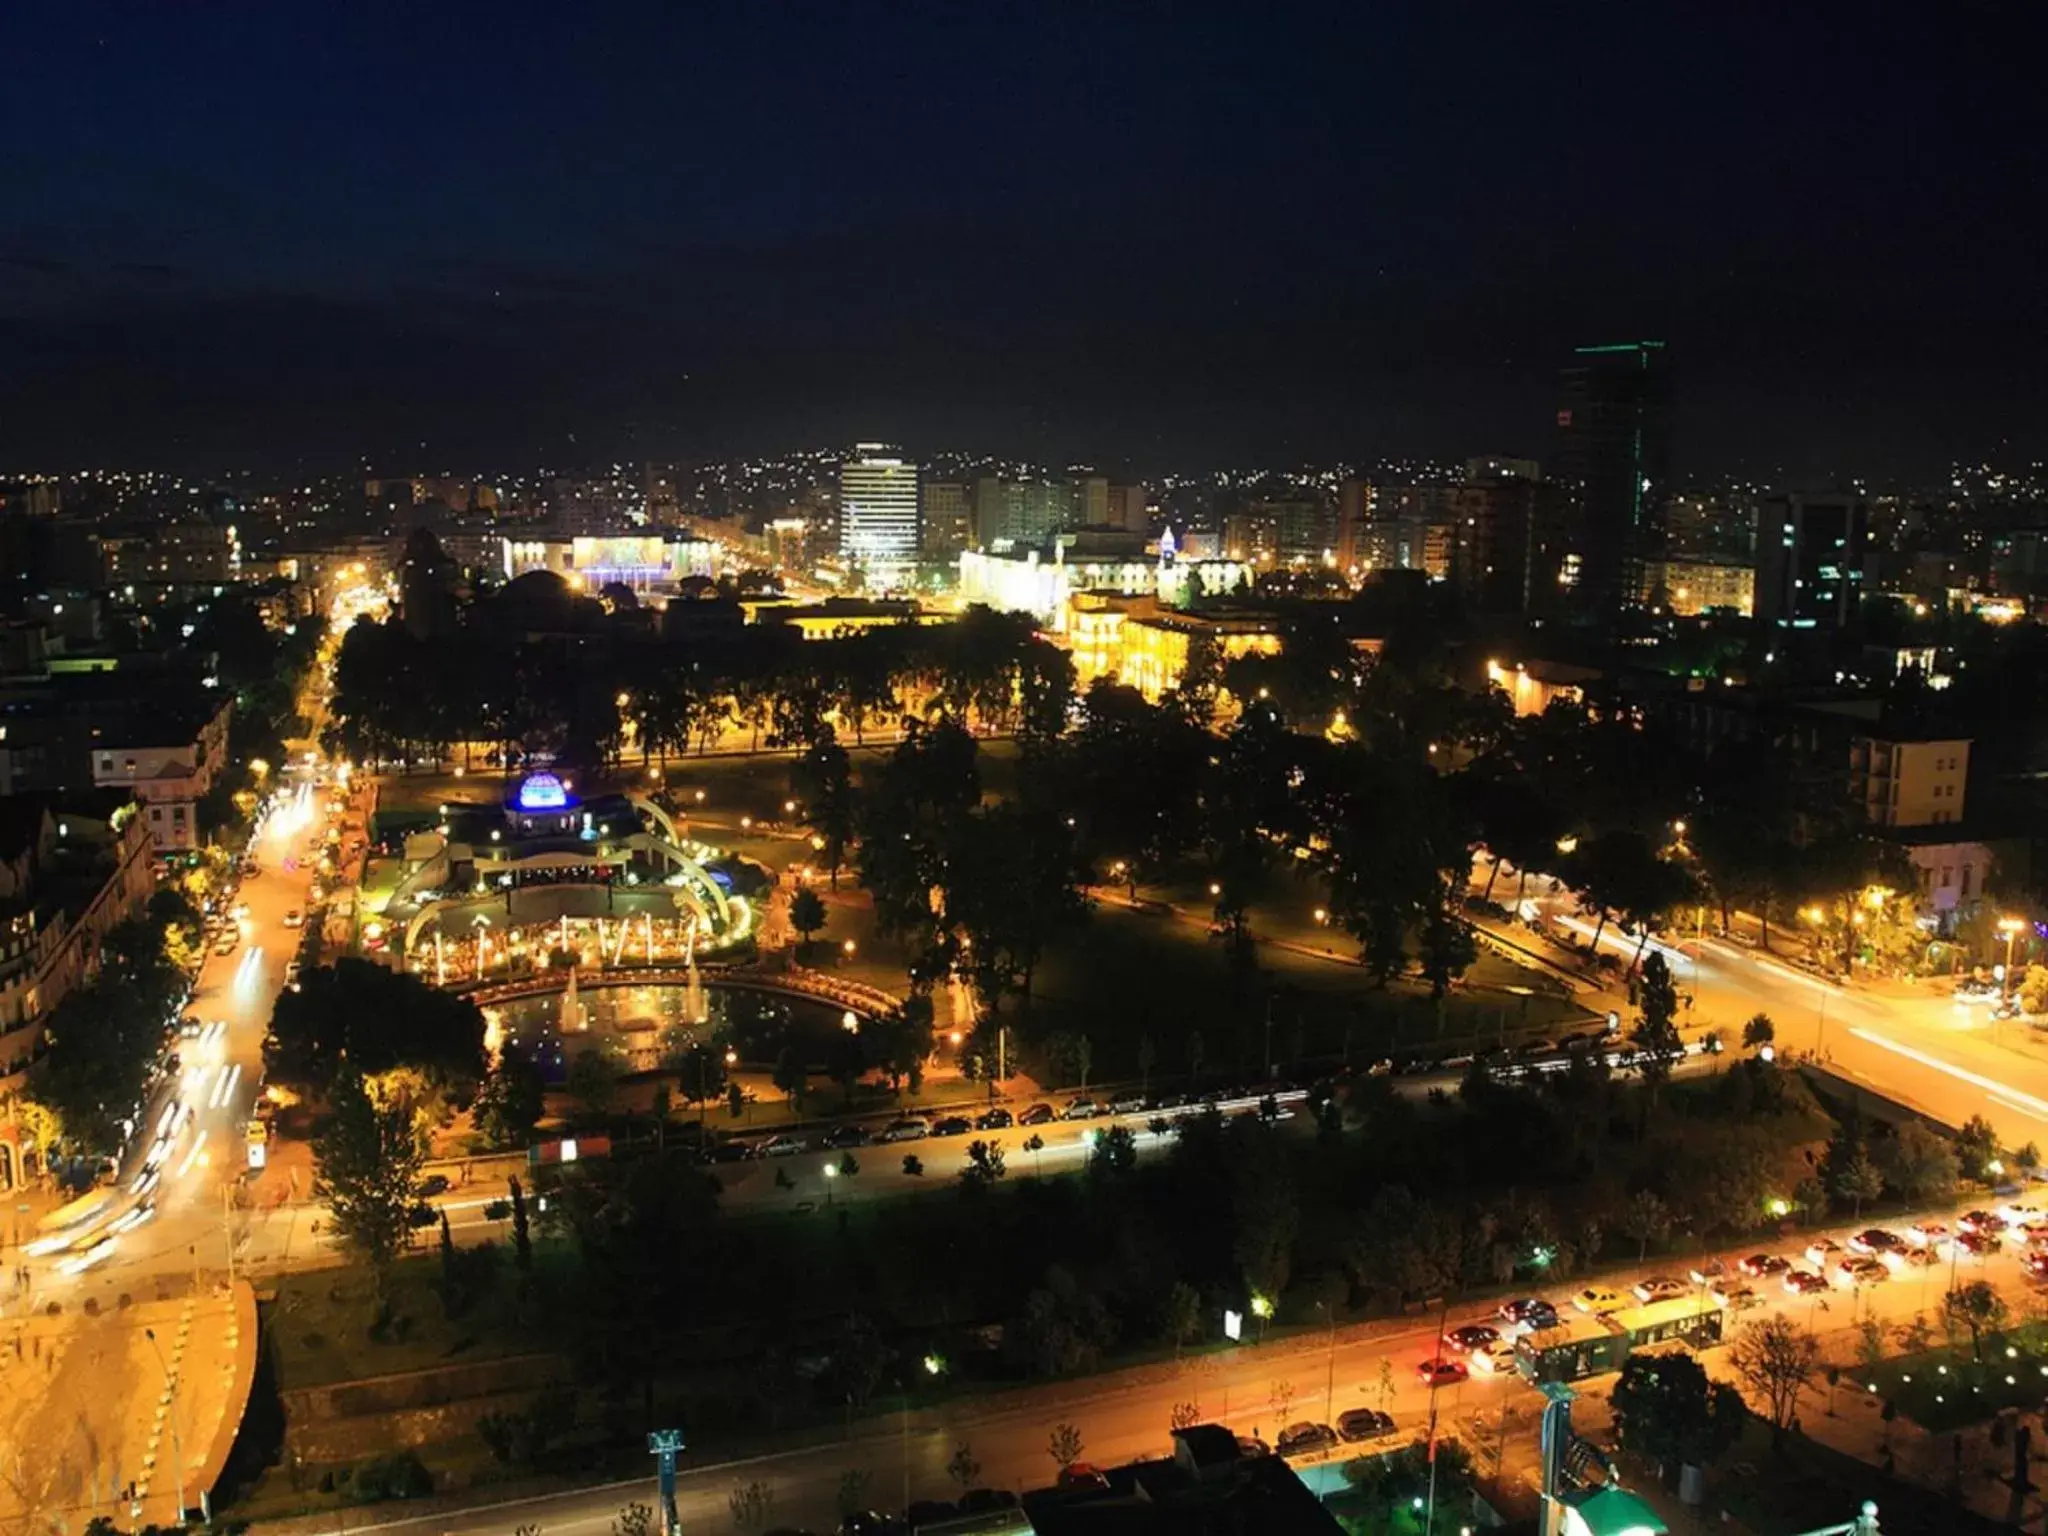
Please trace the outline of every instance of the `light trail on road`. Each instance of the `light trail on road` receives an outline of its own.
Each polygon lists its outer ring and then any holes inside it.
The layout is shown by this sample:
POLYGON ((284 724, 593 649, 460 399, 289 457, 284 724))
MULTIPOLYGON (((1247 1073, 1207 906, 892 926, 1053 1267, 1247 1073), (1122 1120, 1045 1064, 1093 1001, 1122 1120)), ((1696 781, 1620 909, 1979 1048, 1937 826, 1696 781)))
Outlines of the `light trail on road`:
POLYGON ((1850 1026, 1848 1032, 1857 1038, 1980 1089, 2000 1104, 2048 1124, 2048 1102, 1969 1070, 1958 1066, 1859 1026, 1850 1026))

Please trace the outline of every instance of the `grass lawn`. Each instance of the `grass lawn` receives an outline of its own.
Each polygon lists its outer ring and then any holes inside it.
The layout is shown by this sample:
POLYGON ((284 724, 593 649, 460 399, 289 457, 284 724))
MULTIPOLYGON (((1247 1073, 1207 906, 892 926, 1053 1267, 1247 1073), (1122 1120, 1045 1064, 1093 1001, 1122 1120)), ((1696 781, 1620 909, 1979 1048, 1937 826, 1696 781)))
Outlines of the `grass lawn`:
MULTIPOLYGON (((511 1356, 549 1348, 549 1340, 516 1327, 509 1236, 496 1279, 471 1313, 451 1320, 444 1313, 438 1292, 439 1260, 431 1251, 432 1233, 424 1234, 430 1252, 399 1262, 393 1273, 390 1323, 372 1335, 378 1309, 369 1272, 360 1266, 284 1274, 276 1280, 276 1300, 267 1305, 265 1322, 270 1334, 280 1390, 285 1392, 374 1376, 511 1356)), ((557 1261, 542 1244, 535 1247, 536 1270, 557 1261)))
POLYGON ((1875 1386, 1878 1394, 1894 1403, 1899 1414, 1931 1432, 1944 1433, 1989 1419, 2005 1408, 2037 1409, 2048 1394, 2048 1325, 2034 1324, 1983 1337, 1980 1361, 1972 1361, 1967 1335, 1959 1339, 1957 1348, 1938 1348, 1888 1360, 1874 1370, 1860 1367, 1851 1373, 1860 1388, 1875 1386))

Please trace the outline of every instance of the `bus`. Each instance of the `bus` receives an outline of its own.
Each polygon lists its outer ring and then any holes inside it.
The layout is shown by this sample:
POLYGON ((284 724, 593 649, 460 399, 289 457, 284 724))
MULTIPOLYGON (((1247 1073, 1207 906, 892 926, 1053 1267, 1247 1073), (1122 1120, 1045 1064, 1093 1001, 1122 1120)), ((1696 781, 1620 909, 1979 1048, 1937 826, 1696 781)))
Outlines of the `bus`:
POLYGON ((37 1224, 38 1238, 24 1246, 23 1252, 29 1256, 40 1256, 59 1251, 75 1241, 78 1230, 111 1209, 115 1193, 110 1187, 94 1190, 41 1218, 37 1224))
POLYGON ((1631 1353, 1638 1349, 1673 1343, 1697 1350, 1722 1341, 1726 1312, 1704 1295, 1689 1295, 1596 1317, 1571 1314, 1556 1328, 1528 1334, 1516 1342, 1516 1369, 1530 1383, 1563 1382, 1620 1371, 1631 1353))

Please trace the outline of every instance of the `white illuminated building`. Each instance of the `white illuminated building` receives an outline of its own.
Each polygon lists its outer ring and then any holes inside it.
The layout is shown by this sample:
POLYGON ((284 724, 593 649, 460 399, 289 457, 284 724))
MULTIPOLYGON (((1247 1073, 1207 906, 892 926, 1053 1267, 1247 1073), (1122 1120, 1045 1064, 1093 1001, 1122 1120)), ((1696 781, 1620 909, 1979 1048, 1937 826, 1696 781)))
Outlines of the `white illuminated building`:
POLYGON ((899 566, 914 563, 920 549, 919 466, 889 445, 863 442, 842 462, 839 475, 839 531, 841 555, 850 562, 870 566, 899 566))
POLYGON ((1057 633, 1066 629, 1070 599, 1077 591, 1152 597, 1169 606, 1178 606, 1193 596, 1223 596, 1249 584, 1249 567, 1243 561, 1225 560, 1180 561, 1170 529, 1162 536, 1157 557, 1085 555, 1069 559, 1067 541, 1057 538, 1049 556, 1037 549, 1009 551, 965 551, 959 558, 959 597, 964 604, 982 604, 999 610, 1029 613, 1057 633))

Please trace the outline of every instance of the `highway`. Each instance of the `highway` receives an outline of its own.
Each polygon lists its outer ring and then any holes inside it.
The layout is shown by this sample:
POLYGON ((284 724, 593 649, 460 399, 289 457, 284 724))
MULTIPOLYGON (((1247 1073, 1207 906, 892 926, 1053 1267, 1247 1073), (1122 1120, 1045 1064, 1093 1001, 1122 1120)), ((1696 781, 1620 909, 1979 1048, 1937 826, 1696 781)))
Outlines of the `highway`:
MULTIPOLYGON (((1668 962, 1685 1004, 1679 1020, 1689 1035, 1717 1028, 1732 1049, 1746 1020, 1760 1011, 1773 1019, 1779 1051, 1820 1057, 1836 1073, 1953 1127, 1981 1114, 1997 1129, 2003 1146, 2048 1141, 2048 1047, 2024 1021, 1992 1021, 1988 1003, 1957 1000, 1946 981, 1840 983, 1748 946, 1704 935, 1650 943, 1668 962)), ((1598 925, 1580 913, 1573 892, 1532 875, 1525 907, 1544 923, 1590 942, 1598 925)), ((1637 939, 1608 924, 1600 948, 1627 964, 1635 954, 1637 939)), ((1599 997, 1629 1021, 1635 1013, 1618 983, 1599 997)), ((1528 930, 1488 920, 1481 925, 1518 944, 1531 942, 1528 930)), ((1496 890, 1512 892, 1512 876, 1504 872, 1496 890)))

